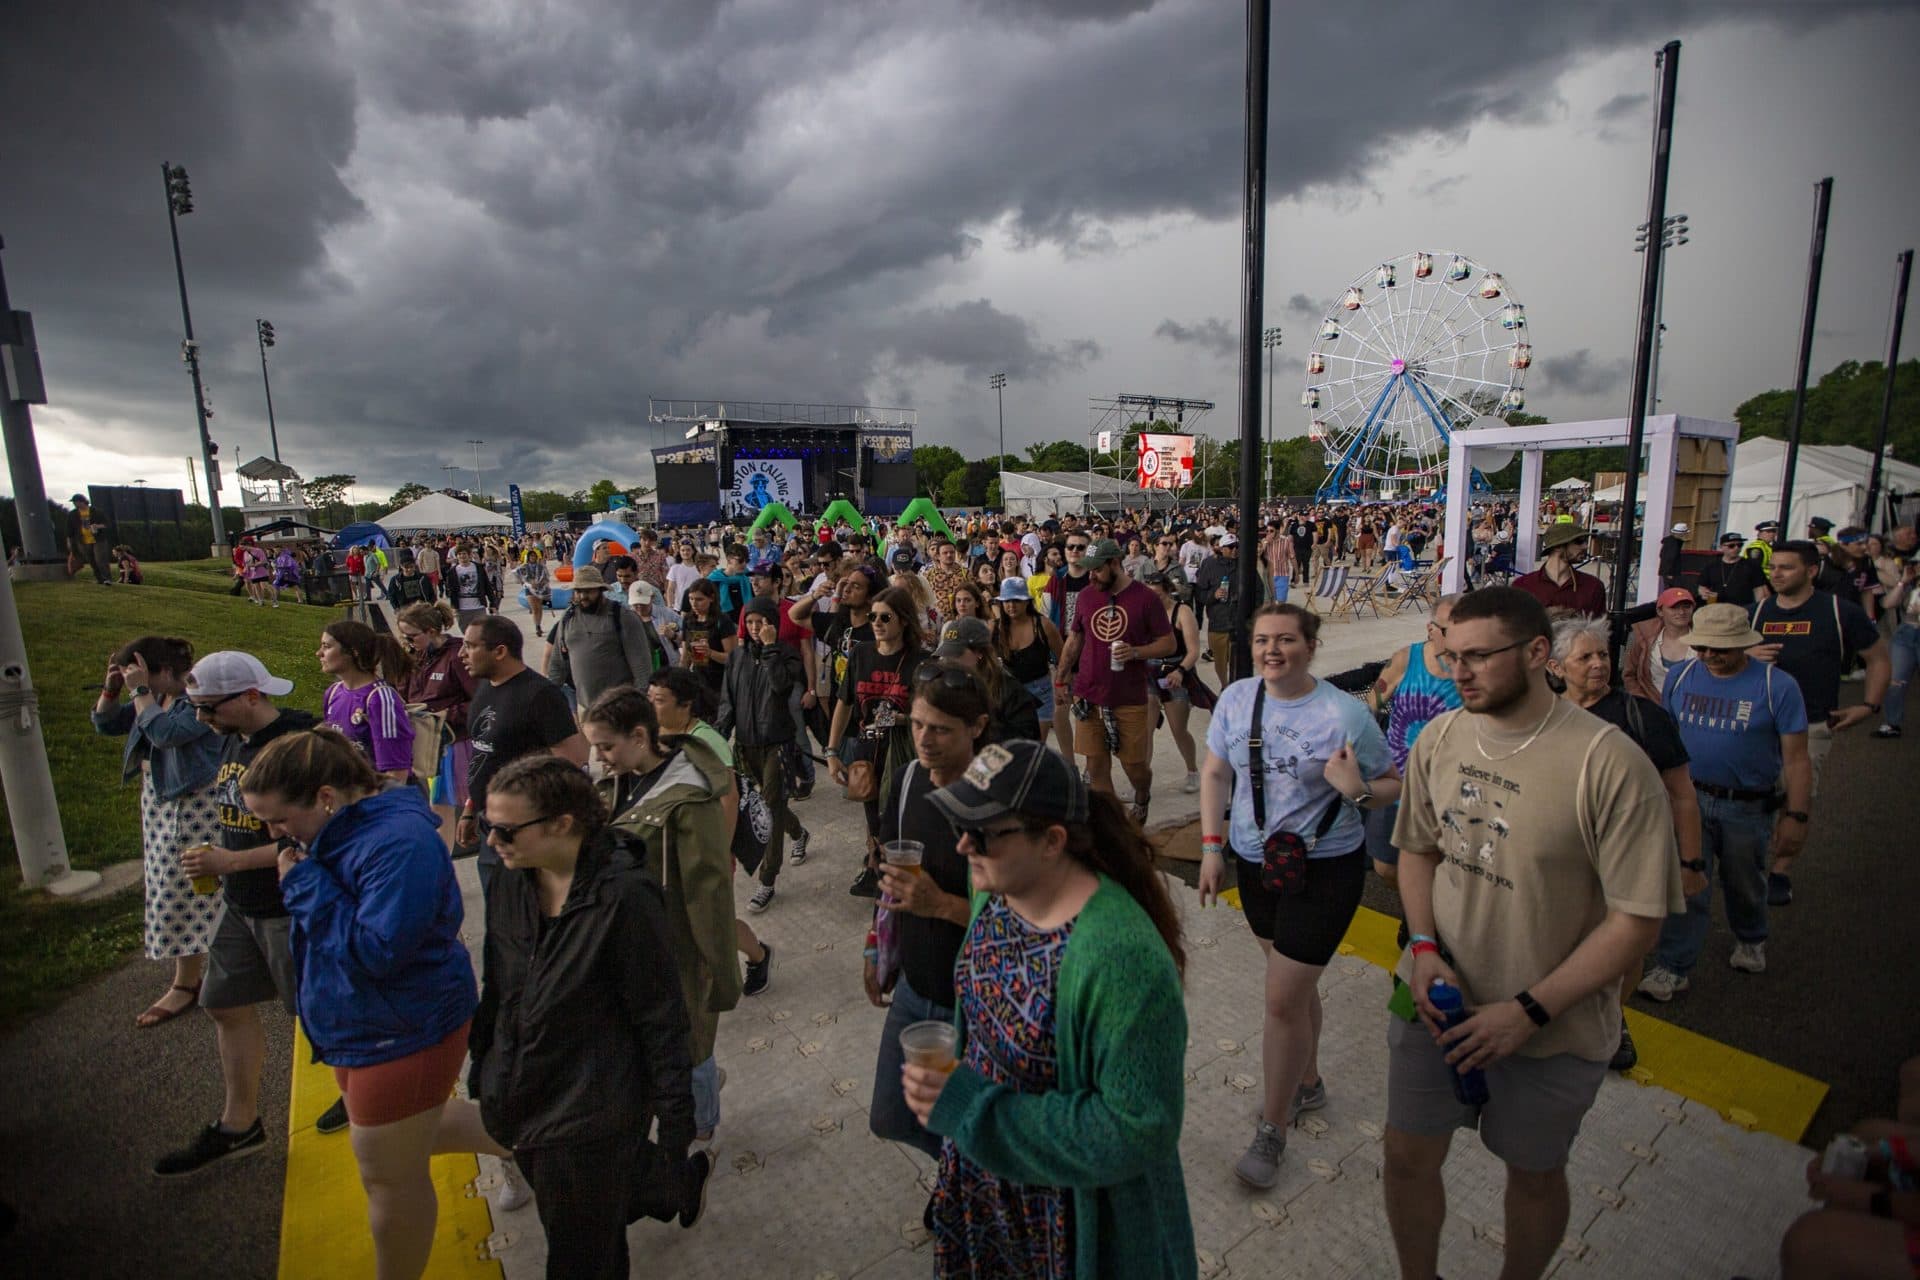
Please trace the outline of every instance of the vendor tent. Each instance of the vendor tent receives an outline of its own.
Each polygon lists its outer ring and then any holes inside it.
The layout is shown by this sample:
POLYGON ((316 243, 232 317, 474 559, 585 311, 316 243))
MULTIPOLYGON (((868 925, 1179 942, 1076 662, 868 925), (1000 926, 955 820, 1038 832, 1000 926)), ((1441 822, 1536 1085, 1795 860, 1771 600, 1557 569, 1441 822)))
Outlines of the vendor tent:
POLYGON ((334 546, 341 549, 370 544, 385 548, 392 546, 387 531, 381 524, 371 522, 357 522, 348 525, 333 537, 334 546))
MULTIPOLYGON (((1141 489, 1136 484, 1108 475, 1075 471, 1055 472, 1005 472, 1001 473, 1004 505, 1008 514, 1040 520, 1068 513, 1081 514, 1093 509, 1116 511, 1124 507, 1169 510, 1176 506, 1181 495, 1177 490, 1141 489)), ((1198 497, 1197 492, 1188 491, 1186 497, 1198 497)))
MULTIPOLYGON (((1789 517, 1791 527, 1783 536, 1803 537, 1809 519, 1818 515, 1832 521, 1836 528, 1866 523, 1864 507, 1873 454, 1854 446, 1802 445, 1797 458, 1789 517)), ((1780 439, 1762 436, 1740 442, 1731 485, 1728 521, 1730 529, 1750 533, 1759 521, 1778 517, 1786 443, 1780 439)), ((1883 464, 1882 490, 1904 493, 1920 492, 1920 466, 1888 457, 1883 464)))
POLYGON ((381 524, 388 530, 399 532, 453 532, 471 530, 511 528, 511 517, 435 491, 383 517, 381 524))

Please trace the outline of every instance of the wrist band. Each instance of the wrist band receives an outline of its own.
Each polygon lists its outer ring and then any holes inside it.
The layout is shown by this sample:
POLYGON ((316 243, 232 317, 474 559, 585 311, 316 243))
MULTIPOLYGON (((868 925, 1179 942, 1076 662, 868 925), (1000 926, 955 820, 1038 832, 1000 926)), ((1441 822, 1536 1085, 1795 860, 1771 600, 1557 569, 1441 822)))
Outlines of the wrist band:
POLYGON ((1550 1020, 1550 1015, 1532 996, 1529 992, 1523 990, 1514 997, 1532 1022, 1537 1026, 1546 1026, 1550 1020))
POLYGON ((1218 850, 1224 848, 1225 842, 1224 837, 1218 835, 1212 836, 1202 835, 1200 843, 1203 851, 1210 849, 1218 850))
POLYGON ((1416 956, 1427 953, 1439 954, 1439 949, 1437 943, 1429 939, 1411 942, 1408 948, 1409 953, 1416 956))
POLYGON ((1434 944, 1437 949, 1438 941, 1436 937, 1422 933, 1413 933, 1410 938, 1410 943, 1420 943, 1422 942, 1434 944))

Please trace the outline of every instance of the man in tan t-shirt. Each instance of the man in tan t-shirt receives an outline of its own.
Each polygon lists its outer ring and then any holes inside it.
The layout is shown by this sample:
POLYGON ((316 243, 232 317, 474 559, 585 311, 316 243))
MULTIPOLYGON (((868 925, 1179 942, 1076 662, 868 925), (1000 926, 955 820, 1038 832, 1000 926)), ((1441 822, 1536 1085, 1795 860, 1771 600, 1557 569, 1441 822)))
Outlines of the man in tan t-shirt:
POLYGON ((1683 904, 1672 817, 1661 779, 1646 756, 1618 730, 1552 693, 1544 678, 1552 631, 1543 605, 1522 590, 1494 586, 1457 601, 1446 634, 1463 707, 1428 724, 1409 758, 1393 843, 1400 849, 1399 882, 1412 939, 1398 971, 1414 992, 1419 1021, 1390 1020, 1389 1110, 1385 1154, 1386 1205, 1403 1275, 1434 1275, 1446 1203, 1441 1171, 1454 1128, 1476 1126, 1487 1149, 1508 1165, 1505 1278, 1542 1275, 1564 1235, 1568 1212, 1566 1157, 1619 1041, 1621 976, 1652 944, 1666 915, 1683 904), (1436 978, 1460 988, 1471 1017, 1444 1035, 1428 995, 1436 978), (1452 1090, 1457 1071, 1482 1070, 1489 1099, 1476 1107, 1462 1104, 1452 1090))

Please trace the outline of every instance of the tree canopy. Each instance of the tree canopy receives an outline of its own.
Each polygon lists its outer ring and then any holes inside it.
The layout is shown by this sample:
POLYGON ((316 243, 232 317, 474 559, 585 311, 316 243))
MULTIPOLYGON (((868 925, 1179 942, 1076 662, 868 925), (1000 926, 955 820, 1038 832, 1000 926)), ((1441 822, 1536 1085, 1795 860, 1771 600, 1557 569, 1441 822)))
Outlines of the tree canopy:
MULTIPOLYGON (((1809 387, 1801 434, 1803 444, 1852 445, 1871 451, 1875 446, 1887 370, 1882 361, 1846 361, 1834 367, 1809 387)), ((1901 362, 1895 373, 1895 392, 1889 422, 1888 442, 1891 454, 1905 461, 1920 461, 1920 360, 1910 359, 1901 362)), ((1742 440, 1763 436, 1786 437, 1793 395, 1791 389, 1766 391, 1745 401, 1733 411, 1742 440)))

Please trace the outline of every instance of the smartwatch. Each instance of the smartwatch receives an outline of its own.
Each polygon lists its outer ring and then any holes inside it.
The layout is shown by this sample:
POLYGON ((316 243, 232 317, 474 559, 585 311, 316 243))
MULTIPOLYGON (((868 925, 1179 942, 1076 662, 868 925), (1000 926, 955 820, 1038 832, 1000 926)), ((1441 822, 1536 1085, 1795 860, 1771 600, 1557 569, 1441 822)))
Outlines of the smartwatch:
POLYGON ((1703 857, 1693 859, 1681 859, 1679 864, 1683 870, 1703 874, 1707 871, 1707 862, 1703 857))
POLYGON ((149 686, 143 684, 134 686, 130 690, 130 694, 133 698, 137 698, 150 695, 151 691, 149 686))
POLYGON ((1552 1016, 1533 998, 1529 992, 1523 990, 1514 997, 1532 1022, 1537 1026, 1547 1026, 1552 1016))

